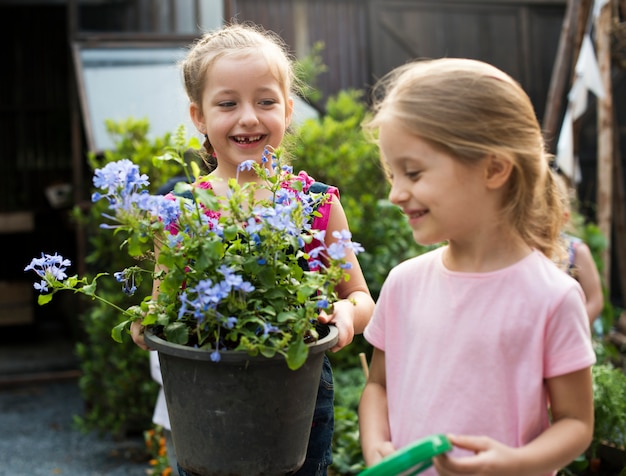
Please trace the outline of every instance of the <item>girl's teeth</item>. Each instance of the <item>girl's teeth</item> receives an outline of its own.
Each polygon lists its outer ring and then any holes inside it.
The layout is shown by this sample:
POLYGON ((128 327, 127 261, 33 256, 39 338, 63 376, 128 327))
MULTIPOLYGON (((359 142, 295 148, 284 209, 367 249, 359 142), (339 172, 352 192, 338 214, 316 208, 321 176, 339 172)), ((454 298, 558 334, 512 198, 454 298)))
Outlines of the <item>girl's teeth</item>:
POLYGON ((254 142, 260 140, 261 136, 256 136, 252 137, 236 137, 235 140, 240 143, 247 143, 254 142))

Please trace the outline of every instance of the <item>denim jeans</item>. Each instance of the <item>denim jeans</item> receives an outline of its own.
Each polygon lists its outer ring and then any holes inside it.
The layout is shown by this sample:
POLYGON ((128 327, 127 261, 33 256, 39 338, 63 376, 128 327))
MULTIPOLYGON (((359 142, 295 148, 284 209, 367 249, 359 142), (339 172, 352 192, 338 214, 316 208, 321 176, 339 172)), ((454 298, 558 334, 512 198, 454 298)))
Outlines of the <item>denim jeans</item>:
MULTIPOLYGON (((305 461, 303 465, 299 470, 292 474, 292 476, 326 476, 328 467, 332 462, 332 440, 334 428, 334 389, 332 369, 328 357, 324 356, 323 368, 319 385, 317 399, 305 461)), ((178 469, 180 476, 197 476, 186 473, 179 465, 178 469)))

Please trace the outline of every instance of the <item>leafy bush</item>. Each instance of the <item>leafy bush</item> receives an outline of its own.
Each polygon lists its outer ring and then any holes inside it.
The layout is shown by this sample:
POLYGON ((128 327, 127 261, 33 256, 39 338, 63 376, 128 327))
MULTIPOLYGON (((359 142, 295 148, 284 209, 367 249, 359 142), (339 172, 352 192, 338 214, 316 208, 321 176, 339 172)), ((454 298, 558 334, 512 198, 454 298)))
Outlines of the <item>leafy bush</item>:
POLYGON ((335 430, 333 436, 333 459, 332 470, 335 474, 348 475, 359 474, 365 467, 359 439, 358 414, 358 405, 362 389, 365 383, 365 378, 357 359, 353 368, 344 367, 334 374, 335 386, 335 430))
POLYGON ((595 457, 598 446, 602 443, 608 443, 622 449, 626 447, 626 404, 626 374, 620 369, 616 368, 609 364, 594 365, 592 370, 594 399, 594 412, 595 416, 593 440, 590 448, 591 456, 595 457))
MULTIPOLYGON (((111 339, 111 329, 121 320, 121 316, 110 307, 93 301, 80 317, 84 338, 77 343, 76 350, 82 373, 79 383, 82 396, 86 402, 85 415, 75 418, 78 427, 85 431, 96 430, 101 433, 108 433, 118 437, 130 433, 140 432, 151 426, 152 409, 156 400, 158 386, 150 377, 149 354, 135 345, 129 338, 122 345, 111 339)), ((142 173, 149 173, 154 182, 150 185, 154 191, 170 178, 181 173, 181 169, 173 166, 167 169, 152 167, 152 158, 163 153, 172 140, 171 135, 167 134, 152 141, 148 140, 149 125, 147 120, 136 120, 131 118, 121 122, 107 121, 107 129, 113 138, 116 148, 106 152, 101 157, 91 154, 88 158, 90 167, 94 170, 112 161, 128 158, 140 166, 142 173)), ((127 254, 120 251, 122 240, 119 236, 99 228, 106 205, 102 200, 86 210, 74 209, 74 215, 83 228, 89 244, 89 253, 86 259, 88 271, 102 269, 121 270, 132 264, 127 254)), ((112 280, 100 280, 98 289, 100 295, 124 308, 137 303, 120 292, 120 284, 112 280)), ((150 291, 152 283, 147 281, 136 285, 143 291, 150 291)))

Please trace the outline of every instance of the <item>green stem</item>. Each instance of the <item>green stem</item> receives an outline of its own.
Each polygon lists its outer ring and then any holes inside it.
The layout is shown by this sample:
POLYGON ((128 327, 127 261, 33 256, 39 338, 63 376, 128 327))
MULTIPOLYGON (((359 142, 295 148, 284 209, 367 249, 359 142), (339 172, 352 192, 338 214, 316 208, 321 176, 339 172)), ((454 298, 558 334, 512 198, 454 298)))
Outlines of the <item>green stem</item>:
POLYGON ((133 318, 133 315, 126 310, 120 307, 114 303, 94 293, 85 292, 82 288, 76 288, 62 284, 62 287, 56 287, 55 292, 61 290, 69 290, 83 294, 83 295, 91 297, 92 299, 96 299, 103 303, 112 307, 117 310, 123 314, 133 318))

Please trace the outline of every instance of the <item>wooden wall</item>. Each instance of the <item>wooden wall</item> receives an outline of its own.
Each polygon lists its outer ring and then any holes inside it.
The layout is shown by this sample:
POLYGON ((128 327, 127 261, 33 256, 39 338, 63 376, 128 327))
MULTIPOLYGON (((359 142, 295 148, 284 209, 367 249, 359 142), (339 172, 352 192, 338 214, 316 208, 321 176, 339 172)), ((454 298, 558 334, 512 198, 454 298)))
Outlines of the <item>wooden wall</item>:
POLYGON ((457 56, 477 58, 492 62, 519 80, 529 93, 536 107, 538 115, 542 116, 557 48, 566 0, 539 1, 473 0, 273 0, 227 0, 226 16, 242 21, 253 21, 279 33, 297 54, 304 53, 297 48, 304 35, 309 45, 319 40, 326 45, 322 56, 329 72, 323 74, 318 85, 326 97, 346 88, 367 89, 379 77, 393 68, 411 59, 422 57, 457 56), (302 15, 306 18, 306 24, 299 20, 302 15))

